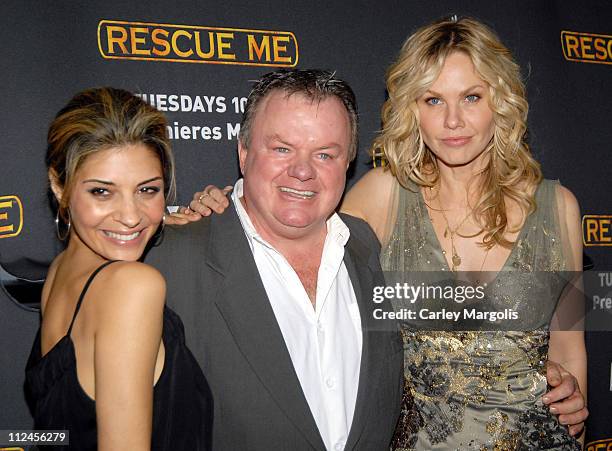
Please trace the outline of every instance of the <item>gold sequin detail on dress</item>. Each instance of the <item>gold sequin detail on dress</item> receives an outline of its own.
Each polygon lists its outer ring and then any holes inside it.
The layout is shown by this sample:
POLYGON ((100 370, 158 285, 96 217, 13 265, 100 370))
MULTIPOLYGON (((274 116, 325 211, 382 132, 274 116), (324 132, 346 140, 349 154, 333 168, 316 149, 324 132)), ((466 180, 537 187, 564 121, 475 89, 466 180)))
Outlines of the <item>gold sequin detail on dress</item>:
MULTIPOLYGON (((488 296, 498 308, 511 308, 522 313, 527 322, 521 331, 489 330, 484 331, 420 330, 409 319, 401 323, 404 346, 405 386, 401 416, 392 445, 394 451, 421 450, 488 450, 503 451, 526 450, 580 450, 579 445, 540 401, 547 389, 544 366, 547 358, 550 319, 565 283, 553 275, 565 269, 564 254, 555 207, 557 182, 543 181, 536 194, 537 210, 528 217, 504 266, 488 288, 488 296)), ((382 270, 402 274, 403 281, 417 285, 435 272, 441 273, 450 270, 440 247, 420 191, 414 185, 413 190, 399 189, 397 221, 389 242, 381 253, 382 270)))

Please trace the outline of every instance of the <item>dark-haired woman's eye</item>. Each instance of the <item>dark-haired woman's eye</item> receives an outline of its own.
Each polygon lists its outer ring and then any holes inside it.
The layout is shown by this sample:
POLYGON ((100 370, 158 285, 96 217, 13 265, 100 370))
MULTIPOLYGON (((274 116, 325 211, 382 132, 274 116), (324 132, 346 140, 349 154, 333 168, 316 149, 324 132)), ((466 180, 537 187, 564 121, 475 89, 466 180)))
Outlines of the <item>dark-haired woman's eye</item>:
POLYGON ((90 189, 89 188, 88 192, 97 197, 105 197, 109 195, 111 193, 105 188, 99 187, 95 187, 90 189))
POLYGON ((156 194, 160 192, 161 190, 161 188, 157 186, 146 186, 140 188, 139 191, 140 192, 144 194, 156 194))

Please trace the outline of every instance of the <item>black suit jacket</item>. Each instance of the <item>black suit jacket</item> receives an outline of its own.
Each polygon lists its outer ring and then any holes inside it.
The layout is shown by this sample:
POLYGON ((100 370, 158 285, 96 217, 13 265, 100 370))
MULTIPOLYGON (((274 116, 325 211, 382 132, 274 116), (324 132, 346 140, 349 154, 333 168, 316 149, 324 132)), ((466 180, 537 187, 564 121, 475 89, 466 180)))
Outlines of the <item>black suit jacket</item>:
MULTIPOLYGON (((277 323, 236 211, 231 207, 222 215, 216 215, 182 227, 168 227, 162 244, 149 252, 145 261, 161 269, 167 281, 167 304, 181 316, 185 326, 187 343, 201 366, 212 390, 214 402, 213 448, 217 450, 325 450, 324 445, 294 369, 280 329, 277 323)), ((345 450, 387 450, 396 424, 402 392, 402 344, 395 324, 373 320, 372 286, 384 284, 378 260, 379 244, 367 223, 349 216, 342 216, 350 231, 350 238, 346 246, 344 260, 354 288, 361 314, 363 341, 360 376, 354 417, 345 450)))

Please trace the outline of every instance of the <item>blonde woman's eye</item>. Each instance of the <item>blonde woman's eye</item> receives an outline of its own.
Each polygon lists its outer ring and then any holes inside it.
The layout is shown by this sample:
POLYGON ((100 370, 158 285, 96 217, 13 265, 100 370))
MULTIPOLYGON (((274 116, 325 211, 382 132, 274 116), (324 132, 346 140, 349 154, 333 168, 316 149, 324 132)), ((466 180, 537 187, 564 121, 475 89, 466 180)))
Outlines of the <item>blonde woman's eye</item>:
POLYGON ((471 95, 466 96, 466 101, 469 103, 476 103, 481 98, 479 95, 473 94, 471 95))
POLYGON ((436 97, 430 97, 425 100, 426 103, 430 105, 438 105, 441 103, 441 99, 436 97))

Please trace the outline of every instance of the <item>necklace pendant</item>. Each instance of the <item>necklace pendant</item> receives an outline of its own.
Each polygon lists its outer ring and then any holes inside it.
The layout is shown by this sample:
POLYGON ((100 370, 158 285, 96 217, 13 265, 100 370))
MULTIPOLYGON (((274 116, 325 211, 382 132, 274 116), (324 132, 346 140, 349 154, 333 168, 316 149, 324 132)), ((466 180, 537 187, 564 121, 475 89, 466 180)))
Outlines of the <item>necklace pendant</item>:
POLYGON ((444 238, 447 238, 449 230, 449 229, 447 226, 444 231, 444 235, 443 233, 444 238))
POLYGON ((455 253, 454 255, 453 253, 452 260, 453 266, 456 267, 460 266, 462 261, 461 257, 455 253))

